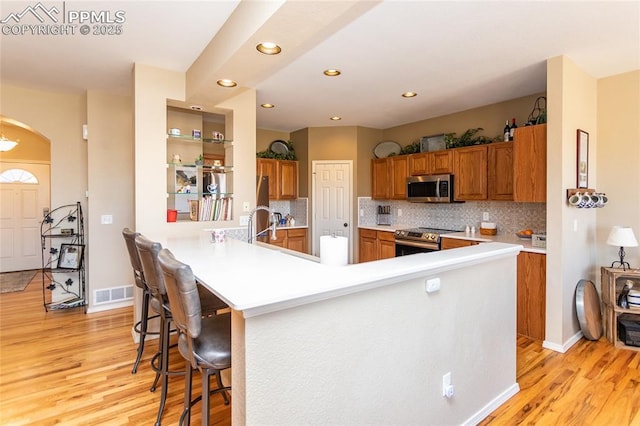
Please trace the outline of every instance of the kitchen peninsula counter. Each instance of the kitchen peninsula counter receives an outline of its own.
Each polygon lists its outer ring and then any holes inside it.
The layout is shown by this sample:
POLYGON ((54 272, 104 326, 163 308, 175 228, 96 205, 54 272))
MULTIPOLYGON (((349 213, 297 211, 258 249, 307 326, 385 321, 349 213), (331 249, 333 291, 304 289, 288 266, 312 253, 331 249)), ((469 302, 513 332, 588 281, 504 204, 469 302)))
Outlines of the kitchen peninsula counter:
POLYGON ((516 382, 516 258, 522 246, 500 243, 489 243, 453 250, 407 256, 360 264, 333 266, 318 263, 316 258, 288 254, 284 251, 229 239, 222 243, 211 243, 206 235, 192 238, 168 238, 162 242, 180 260, 190 265, 198 279, 232 307, 232 421, 233 425, 256 424, 475 424, 520 390, 516 382), (456 393, 452 401, 442 397, 442 375, 451 371, 456 393), (389 405, 389 395, 403 403, 389 405))
POLYGON ((355 264, 340 267, 324 265, 301 256, 294 255, 289 251, 268 248, 228 238, 225 243, 211 243, 208 237, 168 238, 167 246, 179 260, 189 264, 200 281, 235 310, 243 312, 245 318, 360 291, 391 284, 417 275, 433 274, 490 258, 517 254, 519 247, 506 244, 484 244, 472 251, 454 252, 446 251, 384 260, 376 262, 355 264))

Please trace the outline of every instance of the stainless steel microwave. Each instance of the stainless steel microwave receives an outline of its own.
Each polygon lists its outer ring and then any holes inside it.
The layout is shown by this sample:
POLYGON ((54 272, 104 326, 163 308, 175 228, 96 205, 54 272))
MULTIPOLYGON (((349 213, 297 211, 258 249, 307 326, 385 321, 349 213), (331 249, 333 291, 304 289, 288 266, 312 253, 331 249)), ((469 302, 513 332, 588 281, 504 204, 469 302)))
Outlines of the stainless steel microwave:
POLYGON ((450 174, 442 174, 440 175, 434 175, 412 176, 407 178, 407 201, 419 203, 454 203, 454 176, 450 174))

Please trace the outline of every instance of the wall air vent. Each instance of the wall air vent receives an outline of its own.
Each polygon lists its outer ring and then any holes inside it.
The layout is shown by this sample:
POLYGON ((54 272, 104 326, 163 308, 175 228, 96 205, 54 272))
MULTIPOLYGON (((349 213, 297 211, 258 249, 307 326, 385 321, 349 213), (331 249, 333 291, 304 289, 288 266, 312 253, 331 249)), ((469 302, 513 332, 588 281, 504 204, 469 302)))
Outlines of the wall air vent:
POLYGON ((133 299, 133 286, 123 286, 119 287, 116 287, 94 290, 94 305, 99 305, 109 303, 122 301, 129 300, 133 299))

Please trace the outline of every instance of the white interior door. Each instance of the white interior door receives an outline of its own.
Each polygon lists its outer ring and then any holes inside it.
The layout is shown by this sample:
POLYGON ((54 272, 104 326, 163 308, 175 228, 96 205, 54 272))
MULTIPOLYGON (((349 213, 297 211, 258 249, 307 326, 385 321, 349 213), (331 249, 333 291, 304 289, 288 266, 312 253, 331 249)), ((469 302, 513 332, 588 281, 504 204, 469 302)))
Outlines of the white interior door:
POLYGON ((50 168, 49 164, 0 163, 0 272, 6 272, 41 268, 40 224, 43 217, 43 209, 49 208, 50 200, 50 168))
POLYGON ((352 216, 352 160, 336 161, 313 161, 313 204, 312 208, 313 216, 313 232, 312 255, 319 256, 320 236, 329 235, 343 236, 349 238, 349 262, 352 263, 352 240, 353 232, 351 220, 352 216))

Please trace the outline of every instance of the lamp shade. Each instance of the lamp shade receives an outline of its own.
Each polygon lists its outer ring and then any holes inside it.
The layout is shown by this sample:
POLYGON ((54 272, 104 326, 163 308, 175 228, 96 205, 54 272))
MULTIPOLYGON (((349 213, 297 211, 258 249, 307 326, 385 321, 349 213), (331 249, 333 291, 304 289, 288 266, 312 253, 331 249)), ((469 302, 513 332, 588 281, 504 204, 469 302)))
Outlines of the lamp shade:
POLYGON ((632 228, 628 227, 618 226, 614 226, 610 232, 606 244, 619 247, 634 247, 638 246, 638 242, 633 232, 632 228))

